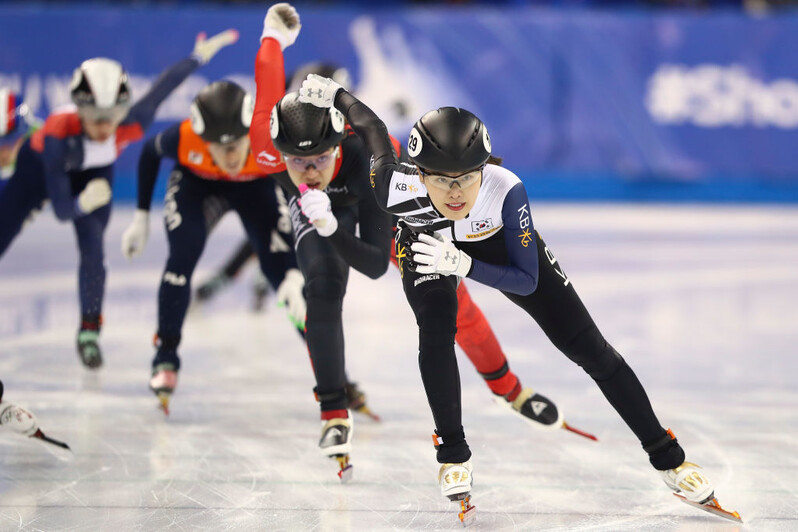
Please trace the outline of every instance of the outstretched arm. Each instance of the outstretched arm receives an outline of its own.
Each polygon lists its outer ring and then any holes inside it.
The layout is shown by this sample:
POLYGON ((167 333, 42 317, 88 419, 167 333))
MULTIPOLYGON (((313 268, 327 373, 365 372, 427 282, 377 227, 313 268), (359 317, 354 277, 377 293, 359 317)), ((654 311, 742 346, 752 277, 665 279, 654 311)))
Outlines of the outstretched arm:
POLYGON ((271 110, 284 94, 285 78, 283 55, 278 42, 273 38, 264 38, 262 42, 255 61, 255 75, 256 89, 255 106, 250 131, 251 150, 259 167, 266 173, 273 173, 284 171, 285 167, 272 143, 270 133, 270 118, 271 110))
POLYGON ((224 47, 234 43, 238 40, 238 32, 233 29, 229 29, 210 38, 206 39, 204 33, 200 33, 197 37, 194 49, 190 57, 183 59, 162 72, 150 89, 131 109, 121 126, 137 126, 141 129, 140 136, 151 125, 158 107, 184 80, 200 66, 206 63, 224 47))
POLYGON ((272 109, 285 93, 285 73, 283 59, 283 50, 292 44, 297 37, 301 27, 299 16, 293 7, 286 3, 279 3, 270 7, 265 17, 260 47, 256 56, 255 67, 256 94, 254 111, 250 131, 251 148, 258 165, 264 172, 269 174, 284 171, 285 167, 272 143, 270 133, 270 117, 272 109))

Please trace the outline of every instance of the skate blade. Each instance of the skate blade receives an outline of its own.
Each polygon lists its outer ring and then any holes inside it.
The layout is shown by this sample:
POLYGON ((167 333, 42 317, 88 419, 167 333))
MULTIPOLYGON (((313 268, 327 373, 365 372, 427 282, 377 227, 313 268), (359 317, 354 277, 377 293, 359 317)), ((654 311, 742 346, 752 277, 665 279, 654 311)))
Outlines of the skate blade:
POLYGON ((355 408, 355 412, 366 415, 374 421, 377 422, 381 422, 381 417, 375 413, 367 406, 364 405, 359 407, 355 408))
POLYGON ((563 420, 562 428, 566 430, 594 441, 598 441, 597 437, 589 433, 575 428, 569 425, 563 420))
POLYGON ((158 408, 163 411, 163 412, 167 417, 170 413, 169 406, 170 402, 171 394, 166 392, 160 392, 156 393, 158 398, 159 402, 158 408))
POLYGON ((680 494, 674 493, 675 496, 685 503, 699 509, 726 519, 740 523, 744 523, 743 522, 739 513, 735 511, 728 511, 722 508, 716 498, 712 497, 710 500, 703 504, 690 501, 680 494))
POLYGON ((40 439, 40 440, 59 447, 66 450, 71 451, 70 447, 65 443, 47 436, 39 428, 34 434, 29 437, 40 439))
POLYGON ((464 527, 468 527, 474 523, 476 519, 476 507, 471 504, 471 496, 467 494, 464 499, 460 500, 461 511, 457 514, 464 527))
POLYGON ((353 466, 349 462, 349 455, 336 455, 332 457, 338 461, 340 468, 337 474, 342 484, 347 484, 352 480, 353 474, 353 466))

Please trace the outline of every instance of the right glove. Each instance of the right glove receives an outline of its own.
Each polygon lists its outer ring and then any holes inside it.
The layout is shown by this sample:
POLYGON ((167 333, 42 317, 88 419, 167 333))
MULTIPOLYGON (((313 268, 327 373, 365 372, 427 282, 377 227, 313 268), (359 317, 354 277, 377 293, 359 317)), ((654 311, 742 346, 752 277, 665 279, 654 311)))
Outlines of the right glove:
POLYGON ((472 264, 472 258, 462 250, 457 249, 449 238, 436 233, 431 234, 419 233, 417 241, 410 246, 413 253, 412 259, 417 265, 415 271, 422 275, 438 273, 444 275, 454 275, 465 278, 470 272, 472 264))
POLYGON ((94 178, 88 182, 83 191, 81 191, 76 200, 77 207, 79 212, 84 215, 88 214, 99 208, 103 207, 109 203, 112 195, 109 183, 105 178, 94 178))
POLYGON ((202 32, 197 35, 194 49, 192 55, 195 58, 203 65, 209 62, 216 53, 223 48, 236 42, 239 37, 238 31, 234 29, 228 29, 218 34, 206 39, 206 33, 202 32))
POLYGON ((309 74, 306 80, 303 82, 299 92, 299 96, 298 100, 302 103, 309 103, 317 107, 324 108, 332 108, 336 93, 343 88, 342 86, 331 79, 320 76, 316 74, 309 74))
POLYGON ((278 41, 282 50, 293 44, 298 36, 301 27, 300 18, 295 8, 287 3, 280 3, 270 6, 264 19, 264 25, 261 40, 270 37, 278 41))
POLYGON ((149 211, 141 209, 137 209, 134 214, 133 220, 123 234, 122 239, 122 253, 129 261, 138 256, 142 253, 148 239, 149 219, 149 211))
MULTIPOLYGON (((329 197, 325 192, 313 189, 309 190, 305 189, 299 201, 300 206, 303 213, 314 226, 318 234, 323 237, 329 237, 337 230, 338 224, 337 219, 331 210, 331 203, 329 197)), ((305 186, 307 185, 300 185, 300 189, 305 186)))
POLYGON ((292 268, 287 271, 284 279, 279 286, 276 293, 278 306, 282 307, 286 305, 289 318, 294 325, 301 331, 304 331, 306 314, 306 302, 303 294, 304 282, 304 278, 301 272, 297 268, 292 268))

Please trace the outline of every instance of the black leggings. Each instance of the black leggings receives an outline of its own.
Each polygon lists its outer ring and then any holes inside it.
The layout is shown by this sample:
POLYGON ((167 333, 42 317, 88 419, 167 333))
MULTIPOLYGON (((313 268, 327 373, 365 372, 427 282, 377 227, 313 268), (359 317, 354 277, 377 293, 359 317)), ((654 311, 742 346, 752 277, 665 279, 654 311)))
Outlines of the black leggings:
POLYGON ((158 334, 161 344, 152 363, 153 367, 167 362, 179 369, 180 361, 176 351, 180 342, 182 328, 190 300, 192 275, 205 246, 208 234, 228 210, 235 210, 241 219, 250 242, 258 255, 261 270, 275 290, 284 277, 287 270, 296 266, 287 215, 281 223, 280 203, 275 182, 268 177, 245 182, 212 181, 200 178, 178 164, 170 174, 164 205, 164 219, 169 245, 169 254, 159 290, 158 334))
MULTIPOLYGON (((345 349, 342 316, 342 308, 349 275, 349 265, 336 250, 328 239, 319 235, 301 212, 294 196, 289 201, 298 264, 305 279, 304 291, 307 307, 305 336, 316 380, 316 391, 322 412, 346 409, 348 404, 345 388, 347 380, 345 372, 345 349)), ((333 209, 339 224, 339 229, 354 233, 357 222, 357 212, 352 208, 345 207, 333 209)))
MULTIPOLYGON (((667 432, 657 420, 644 389, 634 373, 621 356, 602 336, 569 280, 541 238, 537 235, 539 274, 538 286, 532 294, 525 296, 503 292, 507 297, 531 316, 557 348, 578 365, 596 382, 604 395, 645 447, 660 441, 667 432)), ((464 437, 461 418, 460 385, 454 349, 454 342, 457 307, 456 278, 437 275, 421 275, 400 267, 407 299, 414 311, 419 328, 419 363, 423 381, 438 433, 444 440, 438 451, 438 462, 464 462, 471 454, 464 437)), ((669 454, 666 463, 657 462, 654 466, 662 469, 677 467, 681 462, 678 452, 669 454)), ((673 447, 663 441, 662 447, 673 447)))

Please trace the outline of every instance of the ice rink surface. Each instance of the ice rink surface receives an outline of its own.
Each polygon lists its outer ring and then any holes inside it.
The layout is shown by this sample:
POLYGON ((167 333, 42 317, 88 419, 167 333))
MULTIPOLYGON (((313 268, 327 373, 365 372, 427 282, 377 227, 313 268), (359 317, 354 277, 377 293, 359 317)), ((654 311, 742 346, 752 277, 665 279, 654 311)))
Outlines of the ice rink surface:
MULTIPOLYGON (((232 288, 204 307, 192 309, 183 332, 181 380, 167 420, 147 388, 156 314, 156 292, 165 258, 165 234, 159 219, 153 215, 150 244, 140 259, 130 264, 121 257, 120 238, 133 210, 119 208, 105 237, 109 267, 102 340, 106 363, 98 373, 84 371, 73 349, 78 324, 74 231, 45 211, 19 236, 0 263, 0 377, 6 384, 6 400, 29 407, 49 435, 69 442, 75 454, 64 457, 43 444, 0 430, 0 531, 299 530, 346 531, 460 529, 455 505, 442 498, 436 485, 437 466, 430 438, 433 426, 418 372, 415 325, 393 268, 377 282, 353 273, 344 307, 350 379, 360 382, 382 424, 356 417, 352 484, 339 485, 335 463, 321 456, 316 446, 320 428, 307 352, 272 296, 264 313, 251 312, 251 267, 232 288)), ((469 282, 473 297, 491 321, 514 370, 524 382, 557 401, 570 424, 597 434, 598 444, 563 431, 540 432, 497 405, 466 357, 460 353, 465 427, 473 453, 476 530, 721 531, 745 530, 798 531, 798 309, 798 206, 532 205, 533 220, 607 338, 627 359, 647 389, 662 424, 673 429, 691 460, 703 465, 722 504, 742 514, 742 526, 688 507, 669 494, 637 442, 588 377, 552 347, 533 321, 494 291, 469 282)), ((228 215, 210 240, 194 282, 203 279, 235 248, 243 234, 236 215, 228 215)))

